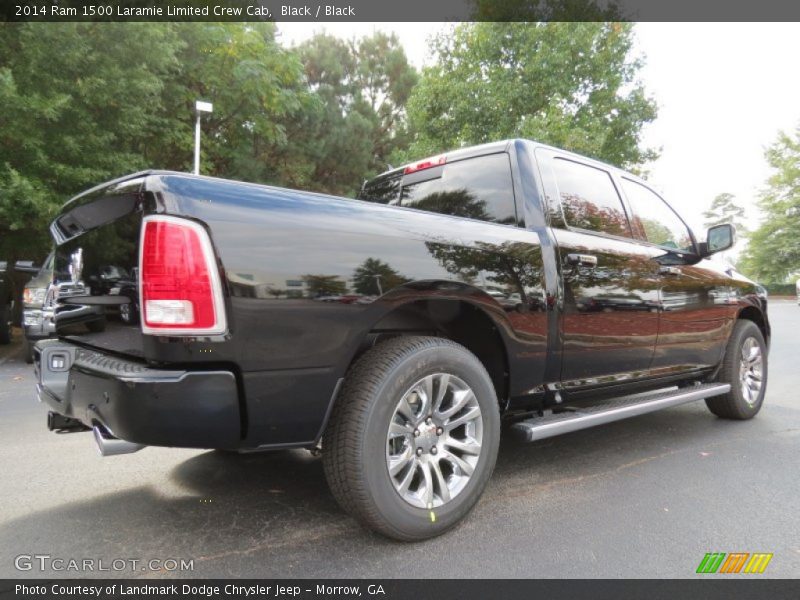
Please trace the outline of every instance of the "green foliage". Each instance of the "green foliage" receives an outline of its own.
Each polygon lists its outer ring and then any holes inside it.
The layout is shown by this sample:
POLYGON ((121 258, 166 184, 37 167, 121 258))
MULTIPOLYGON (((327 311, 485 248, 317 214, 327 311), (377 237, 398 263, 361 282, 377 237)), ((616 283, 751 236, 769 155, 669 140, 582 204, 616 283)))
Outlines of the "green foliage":
POLYGON ((418 157, 461 146, 517 137, 534 139, 602 159, 620 166, 638 166, 656 157, 655 151, 639 147, 641 126, 655 118, 656 108, 636 79, 641 62, 630 57, 633 25, 624 23, 482 23, 458 24, 452 33, 442 34, 431 45, 438 58, 436 64, 425 69, 409 103, 409 120, 416 137, 406 157, 418 157))
POLYGON ((271 160, 273 150, 289 144, 282 125, 309 100, 298 58, 274 42, 274 24, 157 23, 68 23, 64 24, 8 24, 0 30, 0 45, 8 50, 0 60, 0 101, 6 109, 0 115, 0 190, 4 191, 0 200, 0 255, 19 248, 19 237, 5 234, 9 229, 35 235, 32 244, 41 254, 47 243, 46 224, 60 205, 74 194, 100 182, 149 167, 186 170, 192 165, 194 101, 200 97, 215 102, 215 113, 204 119, 203 170, 207 173, 257 181, 281 181, 284 177, 271 160))
POLYGON ((289 179, 275 160, 280 150, 290 145, 285 125, 312 102, 302 80, 302 65, 295 54, 284 49, 275 41, 275 25, 270 23, 190 23, 170 25, 179 44, 176 54, 177 67, 165 75, 164 112, 146 152, 151 163, 159 167, 186 170, 191 168, 193 143, 194 103, 199 98, 214 103, 214 113, 203 116, 202 173, 244 180, 284 183, 289 179))
POLYGON ((309 111, 293 130, 291 139, 301 159, 311 167, 306 174, 308 185, 326 192, 353 195, 359 188, 363 179, 386 170, 388 157, 398 149, 406 147, 405 105, 417 79, 416 71, 409 64, 396 36, 377 32, 371 36, 347 42, 325 34, 318 34, 300 46, 298 51, 304 66, 307 81, 319 103, 315 111, 309 111))
MULTIPOLYGON (((0 257, 42 258, 48 246, 47 224, 67 198, 100 182, 145 168, 185 170, 191 169, 195 99, 214 102, 214 113, 203 117, 202 172, 212 175, 340 194, 353 194, 364 180, 404 157, 417 158, 451 147, 517 135, 535 138, 623 164, 638 165, 654 155, 638 148, 639 128, 656 114, 635 78, 640 63, 630 59, 631 25, 608 23, 465 24, 433 44, 439 60, 420 80, 395 36, 381 33, 348 42, 320 34, 295 48, 287 49, 278 44, 274 23, 249 23, 7 23, 0 32, 0 202, 0 257)), ((588 0, 560 0, 554 5, 560 12, 590 9, 588 0)), ((374 293, 375 276, 404 279, 384 263, 375 266, 369 293, 374 293)), ((439 204, 456 200, 445 196, 433 199, 439 204)))
POLYGON ((45 226, 63 202, 75 194, 98 183, 145 168, 190 170, 192 160, 195 99, 213 101, 215 113, 203 117, 202 171, 209 174, 244 180, 310 187, 308 160, 282 161, 294 146, 287 131, 321 104, 305 83, 300 56, 276 43, 274 23, 53 23, 47 24, 6 24, 0 31, 0 93, 0 193, 0 256, 43 255, 49 242, 45 226))
POLYGON ((47 243, 46 223, 60 204, 81 189, 118 175, 143 168, 147 163, 143 153, 145 134, 155 126, 153 115, 161 109, 162 80, 159 74, 173 67, 176 42, 167 35, 165 27, 138 24, 65 23, 61 24, 5 24, 0 30, 0 46, 5 50, 0 57, 0 145, 0 254, 8 256, 24 251, 41 255, 47 243))
POLYGON ((353 283, 355 292, 361 294, 378 296, 410 280, 400 274, 388 264, 376 258, 367 258, 355 271, 353 277, 353 283))
POLYGON ((763 223, 748 236, 748 246, 739 265, 742 271, 758 281, 769 283, 783 283, 789 276, 800 272, 800 179, 800 126, 795 129, 793 136, 784 132, 780 133, 777 140, 765 153, 768 164, 775 170, 768 180, 766 189, 761 194, 759 205, 765 217, 763 223))
POLYGON ((764 286, 769 294, 773 296, 796 296, 796 287, 795 283, 771 283, 764 286))

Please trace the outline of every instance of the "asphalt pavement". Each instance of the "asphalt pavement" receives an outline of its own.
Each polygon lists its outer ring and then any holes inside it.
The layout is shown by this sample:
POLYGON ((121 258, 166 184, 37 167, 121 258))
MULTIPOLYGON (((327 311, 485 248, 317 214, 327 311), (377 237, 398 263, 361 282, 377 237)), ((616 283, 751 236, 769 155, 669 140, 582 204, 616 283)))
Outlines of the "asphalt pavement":
POLYGON ((800 308, 794 302, 775 300, 770 307, 773 335, 767 396, 762 412, 751 422, 718 420, 699 402, 527 445, 503 440, 495 473, 481 501, 463 524, 442 537, 416 545, 393 542, 366 531, 339 509, 325 484, 320 460, 303 451, 242 455, 152 447, 131 455, 100 458, 89 433, 55 434, 45 429, 46 408, 35 400, 33 369, 22 361, 19 343, 0 349, 0 577, 84 576, 135 577, 265 577, 470 578, 474 577, 603 578, 693 577, 706 552, 766 552, 774 555, 762 577, 800 577, 800 399, 800 308))

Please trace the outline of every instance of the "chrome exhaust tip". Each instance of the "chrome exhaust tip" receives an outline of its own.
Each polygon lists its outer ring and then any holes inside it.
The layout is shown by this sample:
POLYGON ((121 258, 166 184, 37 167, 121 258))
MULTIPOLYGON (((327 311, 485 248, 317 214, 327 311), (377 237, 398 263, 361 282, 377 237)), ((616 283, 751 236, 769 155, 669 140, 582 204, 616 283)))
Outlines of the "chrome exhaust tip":
POLYGON ((103 427, 99 425, 94 425, 92 430, 98 451, 103 457, 133 453, 138 451, 146 446, 134 443, 119 439, 115 437, 103 427))

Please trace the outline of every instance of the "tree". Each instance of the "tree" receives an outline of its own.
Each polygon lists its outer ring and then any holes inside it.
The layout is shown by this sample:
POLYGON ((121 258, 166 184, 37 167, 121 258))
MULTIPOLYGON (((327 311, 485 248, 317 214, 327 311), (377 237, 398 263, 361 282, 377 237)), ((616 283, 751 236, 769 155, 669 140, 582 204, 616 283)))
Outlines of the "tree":
POLYGON ((357 60, 356 67, 356 81, 361 93, 361 100, 367 110, 368 117, 372 124, 372 157, 370 168, 377 172, 385 171, 387 165, 386 161, 396 150, 405 148, 409 142, 406 119, 406 105, 418 80, 418 73, 408 62, 404 49, 395 35, 377 32, 371 36, 363 38, 351 46, 354 50, 357 60))
POLYGON ((306 174, 307 184, 317 190, 340 194, 352 194, 358 190, 364 179, 385 170, 390 156, 398 149, 407 147, 405 105, 417 79, 416 71, 410 65, 396 36, 378 32, 371 36, 347 42, 326 34, 318 34, 297 48, 304 66, 307 82, 317 101, 316 109, 307 111, 292 130, 294 159, 310 166, 306 174))
POLYGON ((475 197, 475 195, 465 188, 451 190, 435 191, 418 200, 414 204, 414 208, 422 210, 455 216, 466 217, 486 221, 492 221, 491 217, 486 210, 486 202, 475 197))
POLYGON ((341 295, 347 293, 346 283, 338 279, 336 275, 309 274, 302 276, 302 280, 306 283, 309 297, 314 297, 330 295, 341 295))
POLYGON ((768 148, 765 154, 768 163, 774 172, 767 181, 767 186, 760 196, 759 205, 765 219, 748 237, 748 244, 739 267, 751 277, 765 283, 782 283, 791 275, 800 271, 800 184, 800 125, 791 135, 781 131, 776 142, 768 148))
POLYGON ((565 218, 570 225, 593 231, 601 231, 624 237, 630 236, 630 228, 626 215, 622 210, 611 207, 603 207, 576 194, 561 193, 561 203, 565 218))
POLYGON ((744 209, 735 202, 735 195, 728 193, 721 193, 714 198, 709 209, 703 213, 705 227, 709 228, 716 225, 729 223, 734 225, 739 233, 743 233, 747 230, 744 225, 745 213, 744 209))
POLYGON ((368 258, 354 271, 353 278, 353 283, 354 289, 358 294, 377 296, 409 281, 409 279, 401 275, 388 264, 376 258, 368 258))
POLYGON ((639 139, 642 126, 656 117, 656 107, 636 78, 642 61, 631 57, 632 24, 599 22, 499 23, 482 22, 460 24, 450 33, 440 34, 431 44, 438 61, 425 69, 408 105, 409 121, 415 137, 407 157, 423 156, 466 145, 519 136, 538 140, 602 159, 620 166, 636 167, 657 156, 654 150, 640 148, 639 139))
POLYGON ((166 27, 140 23, 62 23, 43 26, 28 24, 5 24, 0 31, 0 104, 4 107, 0 114, 0 255, 7 257, 28 253, 42 255, 48 242, 46 224, 60 205, 77 192, 101 181, 148 166, 142 151, 147 136, 157 125, 154 117, 162 108, 163 81, 160 75, 175 67, 176 40, 168 36, 166 27))
POLYGON ((148 167, 187 170, 192 162, 194 101, 200 97, 215 103, 215 113, 204 120, 203 172, 254 181, 286 183, 292 176, 275 157, 289 144, 285 125, 314 100, 304 84, 300 59, 275 43, 273 23, 63 23, 43 25, 12 23, 0 29, 0 105, 0 256, 13 260, 17 255, 42 256, 49 242, 46 225, 61 204, 75 194, 98 183, 148 167))
POLYGON ((498 245, 478 241, 474 247, 462 246, 438 242, 426 242, 427 249, 448 273, 454 275, 461 281, 474 285, 483 278, 501 287, 509 294, 519 292, 523 298, 532 290, 539 290, 542 286, 542 278, 543 270, 541 257, 531 245, 514 242, 508 242, 498 245))
POLYGON ((294 183, 295 166, 278 160, 293 142, 286 131, 295 120, 312 108, 316 102, 304 84, 302 66, 297 54, 279 45, 275 38, 275 25, 271 23, 169 23, 169 28, 177 43, 175 54, 176 66, 163 75, 163 111, 157 114, 158 121, 143 151, 149 163, 162 168, 190 170, 193 146, 194 104, 198 98, 214 103, 214 112, 204 117, 201 171, 206 174, 250 181, 284 185, 294 183))

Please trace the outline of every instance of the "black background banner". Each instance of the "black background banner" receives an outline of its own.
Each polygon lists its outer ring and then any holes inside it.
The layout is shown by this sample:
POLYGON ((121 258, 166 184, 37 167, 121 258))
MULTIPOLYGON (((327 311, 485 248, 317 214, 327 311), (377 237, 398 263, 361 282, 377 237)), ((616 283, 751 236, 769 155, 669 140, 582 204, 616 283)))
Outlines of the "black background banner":
POLYGON ((671 580, 436 580, 195 580, 147 579, 123 580, 102 579, 26 580, 0 580, 0 598, 20 600, 27 598, 39 600, 106 599, 116 598, 134 600, 183 600, 202 598, 209 600, 230 600, 244 598, 251 600, 348 600, 356 598, 383 600, 537 600, 541 599, 596 600, 624 600, 628 599, 667 600, 687 599, 698 600, 761 600, 765 598, 772 600, 793 599, 800 597, 800 580, 754 579, 750 576, 724 577, 713 575, 695 579, 671 580), (141 593, 123 594, 120 589, 150 586, 141 593), (237 586, 238 592, 225 586, 237 586))
POLYGON ((624 0, 320 0, 1 0, 0 19, 7 21, 256 21, 264 20, 318 23, 333 22, 409 22, 501 21, 597 21, 616 20, 639 21, 800 21, 800 2, 794 0, 624 0))

